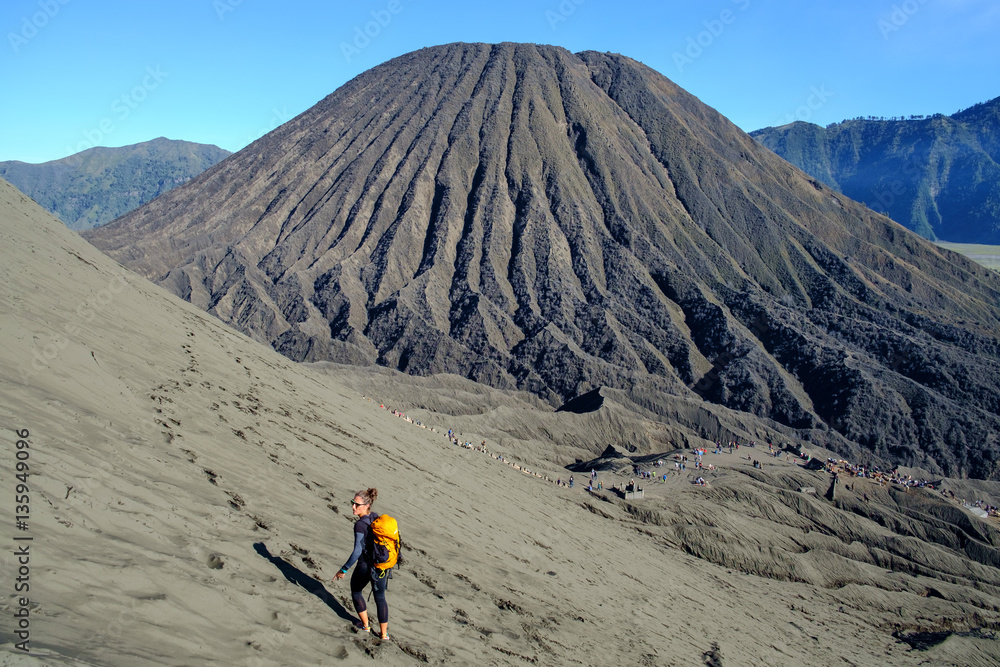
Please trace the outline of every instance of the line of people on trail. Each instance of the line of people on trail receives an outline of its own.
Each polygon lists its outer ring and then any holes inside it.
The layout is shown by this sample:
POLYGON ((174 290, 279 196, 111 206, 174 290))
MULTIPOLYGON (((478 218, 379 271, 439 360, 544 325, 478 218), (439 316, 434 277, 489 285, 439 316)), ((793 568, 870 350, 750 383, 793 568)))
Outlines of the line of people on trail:
MULTIPOLYGON (((448 428, 446 436, 451 444, 466 449, 472 450, 489 456, 495 460, 499 461, 520 472, 557 485, 564 486, 562 480, 553 480, 548 476, 534 471, 525 466, 511 460, 502 454, 491 451, 484 439, 479 445, 475 445, 470 441, 460 440, 457 433, 448 428)), ((437 433, 437 429, 423 425, 419 420, 412 419, 401 411, 388 407, 380 401, 379 407, 408 422, 437 433)), ((370 402, 375 402, 366 396, 364 396, 370 402)))
MULTIPOLYGON (((518 471, 554 484, 560 487, 575 488, 575 481, 572 475, 567 479, 559 478, 553 480, 548 476, 531 470, 527 467, 513 461, 503 455, 490 450, 485 440, 481 441, 479 445, 475 445, 470 441, 460 439, 454 429, 448 429, 445 435, 451 444, 458 447, 475 451, 487 455, 500 462, 504 463, 518 471)), ((597 471, 592 469, 587 491, 604 491, 604 482, 597 479, 597 471)), ((379 407, 388 411, 394 415, 412 423, 425 427, 417 420, 410 419, 405 413, 394 409, 386 407, 384 403, 380 403, 379 407)), ((664 465, 661 459, 656 465, 664 465)), ((433 427, 429 429, 437 433, 433 427)))

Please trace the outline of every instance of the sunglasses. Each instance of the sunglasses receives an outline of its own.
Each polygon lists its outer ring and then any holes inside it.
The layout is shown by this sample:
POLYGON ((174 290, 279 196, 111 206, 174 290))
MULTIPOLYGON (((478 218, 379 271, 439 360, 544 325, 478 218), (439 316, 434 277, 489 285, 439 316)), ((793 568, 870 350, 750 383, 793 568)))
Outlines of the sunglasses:
POLYGON ((352 500, 351 503, 352 506, 362 506, 366 504, 367 503, 359 503, 352 500))

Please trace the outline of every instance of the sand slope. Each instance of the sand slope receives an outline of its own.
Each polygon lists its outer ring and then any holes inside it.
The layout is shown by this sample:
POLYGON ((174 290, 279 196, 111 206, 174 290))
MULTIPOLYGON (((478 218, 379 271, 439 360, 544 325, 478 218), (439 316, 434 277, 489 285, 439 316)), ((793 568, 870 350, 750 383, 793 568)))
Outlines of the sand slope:
MULTIPOLYGON (((968 579, 951 584, 900 583, 895 590, 862 579, 837 589, 803 576, 797 581, 749 575, 735 564, 719 565, 726 553, 766 555, 767 546, 753 551, 747 535, 783 534, 767 515, 746 517, 756 500, 723 502, 679 480, 659 489, 660 522, 628 505, 557 487, 477 452, 453 447, 441 434, 394 416, 335 378, 292 363, 108 260, 7 184, 0 181, 0 237, 5 275, 0 285, 0 415, 4 430, 4 475, 14 467, 14 429, 30 430, 31 468, 31 535, 31 648, 37 664, 95 665, 200 664, 269 665, 362 664, 375 655, 381 664, 653 664, 802 665, 857 664, 987 664, 1000 653, 990 631, 1000 622, 1000 597, 994 583, 970 584, 977 576, 996 578, 996 566, 969 564, 968 579), (377 508, 398 517, 408 550, 389 591, 392 641, 384 644, 352 634, 348 586, 329 582, 351 549, 349 498, 364 485, 381 489, 377 508), (977 630, 918 653, 891 637, 892 630, 936 627, 937 618, 968 619, 977 630), (715 516, 740 549, 717 537, 723 556, 689 553, 691 545, 713 543, 683 538, 671 526, 703 526, 715 516)), ((13 508, 8 494, 7 519, 0 523, 4 589, 1 664, 24 664, 12 644, 13 508)), ((804 514, 840 511, 812 496, 799 501, 804 514)), ((770 482, 752 485, 768 504, 780 495, 770 482)), ((734 462, 729 473, 737 489, 751 484, 734 462)), ((991 535, 985 529, 979 543, 988 551, 991 535)), ((893 574, 902 582, 929 576, 893 574)))

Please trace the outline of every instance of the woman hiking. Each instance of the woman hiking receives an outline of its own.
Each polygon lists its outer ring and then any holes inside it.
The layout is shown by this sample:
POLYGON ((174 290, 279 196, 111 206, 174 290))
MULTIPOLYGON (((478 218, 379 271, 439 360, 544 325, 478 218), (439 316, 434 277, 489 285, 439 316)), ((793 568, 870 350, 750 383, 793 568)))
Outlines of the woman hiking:
POLYGON ((380 577, 375 576, 367 537, 372 522, 378 515, 371 512, 371 506, 377 498, 377 489, 370 488, 364 491, 357 491, 352 501, 352 513, 358 518, 354 526, 354 548, 348 560, 334 577, 335 581, 343 579, 351 566, 357 563, 350 580, 353 603, 360 618, 362 630, 367 633, 371 631, 363 590, 371 582, 375 601, 381 639, 388 639, 387 627, 388 619, 388 609, 385 597, 389 576, 380 577))

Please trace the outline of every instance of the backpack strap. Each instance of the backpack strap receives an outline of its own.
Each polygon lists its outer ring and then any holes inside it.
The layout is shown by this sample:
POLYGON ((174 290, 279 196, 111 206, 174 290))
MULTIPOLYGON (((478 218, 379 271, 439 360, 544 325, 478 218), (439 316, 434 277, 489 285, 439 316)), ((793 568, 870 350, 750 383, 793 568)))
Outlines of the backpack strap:
POLYGON ((371 557, 374 544, 374 537, 372 524, 380 515, 374 513, 370 513, 365 518, 371 515, 372 519, 368 521, 365 532, 364 545, 362 551, 362 557, 366 557, 366 561, 371 565, 371 557))

